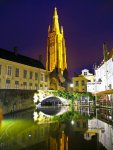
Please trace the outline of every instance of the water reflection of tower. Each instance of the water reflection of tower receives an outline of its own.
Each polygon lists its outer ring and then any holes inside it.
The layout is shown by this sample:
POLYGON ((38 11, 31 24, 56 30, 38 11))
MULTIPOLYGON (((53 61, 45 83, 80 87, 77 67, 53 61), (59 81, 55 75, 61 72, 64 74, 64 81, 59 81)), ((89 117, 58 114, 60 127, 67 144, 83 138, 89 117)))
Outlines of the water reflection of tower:
POLYGON ((68 150, 68 137, 65 135, 64 131, 62 131, 61 136, 58 140, 56 138, 50 137, 50 150, 54 150, 52 149, 57 150, 68 150))

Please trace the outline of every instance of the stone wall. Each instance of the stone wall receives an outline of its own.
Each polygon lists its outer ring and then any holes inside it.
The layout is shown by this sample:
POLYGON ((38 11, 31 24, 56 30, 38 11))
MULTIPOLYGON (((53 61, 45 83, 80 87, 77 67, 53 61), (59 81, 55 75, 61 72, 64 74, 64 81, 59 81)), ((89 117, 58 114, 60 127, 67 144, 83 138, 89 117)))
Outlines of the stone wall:
POLYGON ((9 89, 0 89, 0 107, 2 110, 3 114, 5 114, 18 111, 30 108, 34 106, 33 97, 33 96, 36 91, 34 90, 25 90, 9 89))

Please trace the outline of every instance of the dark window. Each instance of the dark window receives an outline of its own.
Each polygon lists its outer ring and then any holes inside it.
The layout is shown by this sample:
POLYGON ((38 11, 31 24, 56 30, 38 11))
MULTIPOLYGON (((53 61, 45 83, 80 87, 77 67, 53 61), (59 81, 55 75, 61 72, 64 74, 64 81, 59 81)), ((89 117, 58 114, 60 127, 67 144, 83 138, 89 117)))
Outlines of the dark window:
POLYGON ((23 73, 23 78, 26 79, 27 77, 27 70, 24 70, 23 73))
POLYGON ((42 72, 41 77, 41 81, 44 81, 44 74, 42 72))
POLYGON ((7 66, 7 75, 11 76, 12 74, 12 66, 7 66))
POLYGON ((84 75, 87 75, 87 72, 84 72, 84 75))
POLYGON ((75 86, 79 86, 79 82, 77 80, 75 83, 75 86))
POLYGON ((8 78, 6 81, 6 87, 7 89, 10 88, 10 80, 8 78))
POLYGON ((32 71, 30 71, 30 72, 29 76, 30 74, 29 78, 32 79, 33 75, 32 71))
POLYGON ((1 66, 0 64, 0 76, 1 74, 2 64, 1 66))
POLYGON ((35 80, 38 80, 38 73, 35 72, 35 80))
POLYGON ((15 88, 19 88, 19 81, 15 81, 15 88))
POLYGON ((45 82, 49 81, 48 80, 48 75, 45 75, 45 82))
POLYGON ((23 82, 23 88, 26 89, 27 89, 27 82, 23 82))
POLYGON ((15 71, 15 77, 19 77, 19 68, 16 68, 15 71))
POLYGON ((81 83, 82 85, 83 87, 85 85, 85 81, 83 79, 81 83))

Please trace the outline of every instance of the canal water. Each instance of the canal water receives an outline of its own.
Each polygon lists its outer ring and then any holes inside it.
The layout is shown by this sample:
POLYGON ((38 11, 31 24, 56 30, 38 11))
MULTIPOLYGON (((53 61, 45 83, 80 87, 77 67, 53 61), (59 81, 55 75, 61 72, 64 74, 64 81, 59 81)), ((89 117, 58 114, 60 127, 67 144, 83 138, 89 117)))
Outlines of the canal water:
POLYGON ((0 150, 113 150, 113 110, 107 109, 95 109, 87 107, 70 107, 72 108, 66 107, 42 107, 42 108, 35 110, 33 110, 33 109, 17 113, 4 116, 0 116, 0 150))

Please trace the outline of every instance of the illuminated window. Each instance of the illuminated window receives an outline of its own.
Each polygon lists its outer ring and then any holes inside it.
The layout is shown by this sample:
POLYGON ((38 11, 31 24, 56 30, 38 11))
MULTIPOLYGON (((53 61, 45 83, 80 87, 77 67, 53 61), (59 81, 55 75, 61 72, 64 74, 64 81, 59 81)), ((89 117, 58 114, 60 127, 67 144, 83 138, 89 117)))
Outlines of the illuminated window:
POLYGON ((23 78, 26 79, 27 77, 27 70, 23 70, 23 78))
POLYGON ((19 68, 16 68, 15 71, 15 77, 19 77, 19 68))
POLYGON ((18 89, 19 87, 19 81, 15 81, 15 88, 18 89))
POLYGON ((11 76, 12 74, 12 66, 7 66, 7 75, 11 76))

